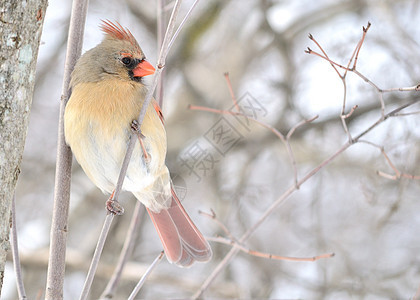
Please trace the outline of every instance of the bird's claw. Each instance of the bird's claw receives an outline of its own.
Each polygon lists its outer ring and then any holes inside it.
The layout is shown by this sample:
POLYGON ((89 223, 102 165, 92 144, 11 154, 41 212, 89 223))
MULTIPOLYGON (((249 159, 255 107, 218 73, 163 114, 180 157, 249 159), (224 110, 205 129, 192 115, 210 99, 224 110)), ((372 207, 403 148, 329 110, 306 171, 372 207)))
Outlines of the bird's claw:
POLYGON ((106 202, 106 209, 111 213, 115 215, 123 215, 124 213, 124 208, 120 205, 118 201, 110 199, 109 198, 106 202))
POLYGON ((139 122, 136 119, 131 122, 131 130, 141 138, 144 139, 145 137, 142 133, 141 131, 139 122))

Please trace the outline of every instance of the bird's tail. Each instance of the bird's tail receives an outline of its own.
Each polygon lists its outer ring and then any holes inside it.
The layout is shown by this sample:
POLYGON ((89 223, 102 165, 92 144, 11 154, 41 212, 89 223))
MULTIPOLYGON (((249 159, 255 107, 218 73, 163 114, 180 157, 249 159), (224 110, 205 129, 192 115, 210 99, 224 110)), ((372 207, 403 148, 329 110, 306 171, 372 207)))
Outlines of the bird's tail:
POLYGON ((212 255, 211 249, 208 243, 192 221, 181 204, 172 186, 171 185, 172 201, 170 207, 167 209, 162 209, 158 214, 149 209, 147 209, 150 216, 162 242, 167 259, 172 263, 174 263, 183 267, 188 267, 195 261, 208 261, 212 255))

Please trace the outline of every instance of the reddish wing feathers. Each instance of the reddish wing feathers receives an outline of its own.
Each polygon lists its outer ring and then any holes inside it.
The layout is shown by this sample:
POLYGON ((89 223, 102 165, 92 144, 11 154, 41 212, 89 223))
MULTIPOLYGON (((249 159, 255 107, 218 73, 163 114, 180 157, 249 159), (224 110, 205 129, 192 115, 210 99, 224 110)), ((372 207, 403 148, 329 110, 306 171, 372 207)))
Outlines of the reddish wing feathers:
POLYGON ((162 123, 163 125, 164 123, 164 117, 162 112, 160 108, 158 103, 153 98, 152 103, 154 108, 160 119, 162 123))
POLYGON ((137 41, 129 30, 124 28, 117 22, 115 24, 108 20, 102 20, 102 25, 101 23, 100 28, 103 32, 116 39, 129 41, 133 46, 138 47, 139 47, 137 41))

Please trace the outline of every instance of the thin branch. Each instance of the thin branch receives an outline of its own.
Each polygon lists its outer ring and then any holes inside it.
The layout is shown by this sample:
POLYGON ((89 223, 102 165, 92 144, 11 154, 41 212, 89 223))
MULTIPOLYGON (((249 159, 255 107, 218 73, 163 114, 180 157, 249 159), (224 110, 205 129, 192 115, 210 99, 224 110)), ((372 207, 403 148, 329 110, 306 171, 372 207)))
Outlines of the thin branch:
MULTIPOLYGON (((352 71, 351 69, 336 62, 328 58, 328 57, 321 54, 315 51, 308 47, 305 51, 305 53, 314 55, 319 57, 325 60, 331 64, 340 68, 344 70, 351 71, 352 71)), ((342 75, 339 73, 337 74, 340 74, 340 78, 342 75)))
POLYGON ((12 251, 13 263, 16 279, 16 283, 18 292, 18 296, 20 300, 27 299, 23 281, 22 272, 19 254, 18 245, 17 231, 16 216, 16 210, 15 205, 16 199, 16 195, 14 194, 12 199, 11 216, 11 245, 12 251))
POLYGON ((89 269, 82 291, 81 295, 79 299, 82 300, 86 300, 89 294, 90 289, 93 281, 103 248, 112 223, 112 221, 115 215, 111 213, 108 213, 105 220, 95 251, 89 269))
POLYGON ((47 282, 46 286, 45 299, 50 300, 58 300, 63 298, 63 290, 65 266, 65 258, 70 191, 70 187, 72 156, 71 150, 66 144, 64 136, 64 115, 65 107, 70 96, 69 86, 71 73, 77 60, 80 56, 82 48, 84 28, 87 12, 88 0, 74 0, 72 6, 65 64, 61 98, 58 131, 56 172, 54 192, 54 204, 52 222, 50 236, 50 256, 47 275, 47 282))
POLYGON ((342 118, 346 119, 350 117, 358 107, 358 105, 354 105, 348 114, 343 115, 342 118))
POLYGON ((382 92, 391 92, 398 91, 402 92, 411 91, 420 91, 420 84, 418 84, 418 85, 410 87, 391 88, 389 89, 383 89, 382 92))
POLYGON ((231 98, 235 107, 238 112, 240 112, 240 108, 238 104, 237 100, 233 91, 232 85, 230 80, 229 73, 227 72, 223 74, 227 82, 227 84, 231 98))
POLYGON ((395 165, 394 165, 382 146, 376 144, 372 142, 365 140, 359 140, 359 142, 367 144, 372 146, 380 150, 382 155, 383 155, 388 164, 394 172, 394 176, 387 173, 381 171, 377 171, 378 175, 388 179, 395 180, 397 180, 401 178, 405 178, 409 179, 418 180, 420 179, 420 176, 413 175, 400 172, 395 165))
POLYGON ((164 254, 163 250, 155 259, 144 274, 130 295, 128 299, 129 300, 134 300, 136 296, 141 289, 146 280, 153 270, 161 260, 163 258, 164 254))
MULTIPOLYGON (((327 53, 325 52, 321 46, 313 36, 314 35, 310 34, 308 36, 317 46, 322 52, 327 59, 329 60, 327 53)), ((339 77, 343 77, 342 76, 338 70, 335 66, 331 60, 330 63, 334 70, 335 70, 339 77)), ((312 53, 313 51, 308 47, 306 51, 305 52, 309 54, 315 54, 321 56, 319 57, 324 57, 321 55, 316 53, 312 53)))
POLYGON ((287 257, 275 255, 268 253, 264 253, 257 251, 248 249, 238 242, 236 238, 232 235, 228 228, 218 219, 215 212, 212 209, 210 214, 202 211, 199 211, 200 214, 208 217, 215 221, 220 228, 225 232, 229 239, 222 237, 206 237, 207 240, 225 244, 238 248, 242 251, 250 255, 264 258, 278 260, 301 261, 314 261, 323 258, 329 258, 335 255, 333 254, 335 253, 325 254, 309 258, 305 258, 287 257))
POLYGON ((141 216, 144 211, 142 203, 140 201, 136 201, 136 204, 129 227, 125 241, 121 252, 119 257, 118 262, 113 274, 104 291, 100 297, 100 299, 111 299, 115 296, 115 291, 120 280, 124 266, 131 255, 135 244, 135 238, 139 228, 141 216))
POLYGON ((369 21, 366 27, 363 26, 363 32, 362 37, 358 44, 356 48, 357 49, 354 60, 353 68, 354 70, 356 69, 356 65, 358 60, 359 53, 360 51, 366 36, 367 32, 371 25, 371 24, 369 21))
MULTIPOLYGON (((362 36, 355 49, 348 63, 347 68, 333 61, 327 56, 325 52, 317 41, 316 41, 311 34, 309 37, 320 49, 324 55, 322 55, 312 50, 308 47, 305 52, 309 54, 313 54, 322 58, 326 60, 334 67, 343 83, 344 87, 344 93, 342 109, 341 117, 342 123, 344 130, 347 134, 350 142, 352 138, 347 126, 346 120, 342 117, 345 113, 346 101, 346 82, 345 80, 347 72, 350 71, 357 75, 370 85, 375 88, 378 93, 378 95, 381 107, 381 117, 384 118, 385 112, 385 104, 383 98, 383 90, 356 69, 356 66, 359 53, 365 39, 367 32, 371 25, 369 21, 367 27, 363 27, 363 32, 362 36), (342 76, 335 67, 335 65, 345 70, 344 74, 342 76), (350 68, 350 65, 354 57, 354 62, 353 67, 350 68)), ((413 87, 416 90, 418 90, 420 85, 413 87)))
POLYGON ((228 239, 221 237, 206 237, 207 240, 224 244, 229 245, 235 248, 237 248, 241 251, 250 255, 267 259, 280 260, 292 261, 307 262, 312 262, 321 259, 334 257, 336 255, 333 253, 329 253, 315 256, 311 257, 289 257, 276 255, 269 253, 264 253, 259 251, 251 250, 238 243, 233 240, 228 239))
POLYGON ((188 11, 178 27, 176 31, 173 35, 168 45, 168 47, 167 51, 169 51, 171 48, 174 42, 178 36, 183 27, 190 16, 193 10, 196 6, 197 5, 199 0, 195 0, 188 11))
POLYGON ((420 114, 420 111, 414 111, 416 112, 401 113, 394 114, 393 117, 408 116, 420 114))
MULTIPOLYGON (((160 52, 162 47, 164 36, 164 28, 166 27, 164 5, 164 0, 158 0, 157 3, 157 48, 160 54, 160 52)), ((159 79, 158 84, 156 90, 156 99, 161 109, 163 109, 163 105, 164 89, 163 87, 164 83, 165 71, 163 71, 160 78, 159 79)))
POLYGON ((319 115, 316 115, 308 119, 303 120, 293 126, 289 131, 286 137, 287 140, 289 140, 292 136, 296 130, 304 125, 305 125, 314 121, 318 118, 319 118, 319 115))
POLYGON ((218 225, 232 241, 237 241, 225 225, 217 218, 216 214, 212 208, 211 210, 211 214, 204 212, 200 210, 199 209, 199 214, 203 215, 210 218, 215 221, 218 225))
POLYGON ((289 131, 286 136, 286 147, 288 154, 290 160, 292 165, 295 185, 297 186, 298 182, 298 173, 296 160, 291 146, 290 140, 294 132, 300 127, 304 125, 312 122, 318 118, 319 116, 317 115, 313 117, 302 121, 293 126, 289 131))

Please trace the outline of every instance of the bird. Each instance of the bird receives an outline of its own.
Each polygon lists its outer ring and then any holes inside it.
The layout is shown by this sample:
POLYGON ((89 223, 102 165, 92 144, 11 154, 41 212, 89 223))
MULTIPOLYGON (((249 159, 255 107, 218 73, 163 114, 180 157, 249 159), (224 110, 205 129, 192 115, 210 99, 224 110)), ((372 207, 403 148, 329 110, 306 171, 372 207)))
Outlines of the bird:
MULTIPOLYGON (((71 75, 70 83, 71 95, 66 105, 64 116, 64 130, 65 140, 81 167, 92 182, 105 193, 110 194, 114 192, 132 131, 132 126, 137 119, 145 99, 147 88, 143 81, 143 77, 154 74, 155 68, 146 59, 145 55, 132 33, 117 22, 102 20, 100 28, 106 36, 98 45, 84 53, 78 60, 71 75)), ((145 118, 141 125, 142 143, 136 143, 123 184, 122 189, 131 193, 144 204, 161 240, 168 261, 182 267, 188 267, 196 261, 203 262, 210 260, 212 251, 207 241, 188 215, 176 194, 165 162, 167 149, 167 141, 162 112, 154 98, 147 108, 145 118)))

